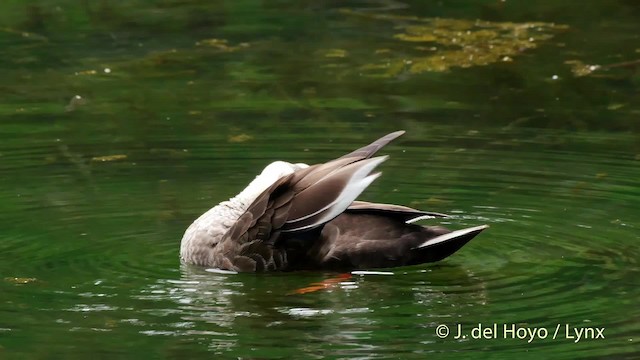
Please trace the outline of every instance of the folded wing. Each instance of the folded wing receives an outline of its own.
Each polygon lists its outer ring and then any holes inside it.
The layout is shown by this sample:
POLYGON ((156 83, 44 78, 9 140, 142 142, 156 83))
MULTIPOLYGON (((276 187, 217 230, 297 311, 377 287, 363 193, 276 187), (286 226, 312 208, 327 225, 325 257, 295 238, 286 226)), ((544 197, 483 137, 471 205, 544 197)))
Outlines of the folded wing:
POLYGON ((402 266, 439 261, 454 253, 489 226, 484 225, 452 231, 440 226, 423 226, 412 223, 426 217, 440 217, 444 214, 424 212, 403 206, 357 202, 338 217, 327 224, 323 229, 321 235, 310 252, 310 264, 311 268, 365 269, 402 266))

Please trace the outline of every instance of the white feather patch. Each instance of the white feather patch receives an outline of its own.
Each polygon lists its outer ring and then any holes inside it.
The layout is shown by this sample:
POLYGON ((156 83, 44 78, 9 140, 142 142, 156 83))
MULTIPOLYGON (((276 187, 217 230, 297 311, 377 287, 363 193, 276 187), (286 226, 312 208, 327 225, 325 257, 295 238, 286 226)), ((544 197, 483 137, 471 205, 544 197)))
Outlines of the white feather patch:
POLYGON ((487 224, 479 226, 452 231, 452 232, 445 234, 439 236, 426 241, 420 245, 415 248, 425 248, 429 247, 445 242, 454 238, 457 238, 473 232, 480 231, 489 227, 487 224))

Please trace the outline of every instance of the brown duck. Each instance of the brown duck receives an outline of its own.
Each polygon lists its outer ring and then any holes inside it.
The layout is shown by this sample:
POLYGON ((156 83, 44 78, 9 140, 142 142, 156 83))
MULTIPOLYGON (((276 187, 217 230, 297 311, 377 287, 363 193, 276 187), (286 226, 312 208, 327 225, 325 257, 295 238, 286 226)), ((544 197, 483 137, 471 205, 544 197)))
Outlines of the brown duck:
POLYGON ((488 226, 484 225, 452 231, 440 226, 422 226, 413 223, 421 219, 447 216, 439 213, 426 212, 404 206, 354 201, 381 173, 371 173, 387 156, 372 157, 377 151, 405 132, 398 131, 387 135, 366 146, 329 162, 310 166, 299 163, 295 164, 279 161, 270 164, 240 194, 212 208, 195 220, 186 231, 181 242, 180 256, 183 263, 243 272, 312 269, 364 269, 403 266, 442 260, 455 252, 488 226))

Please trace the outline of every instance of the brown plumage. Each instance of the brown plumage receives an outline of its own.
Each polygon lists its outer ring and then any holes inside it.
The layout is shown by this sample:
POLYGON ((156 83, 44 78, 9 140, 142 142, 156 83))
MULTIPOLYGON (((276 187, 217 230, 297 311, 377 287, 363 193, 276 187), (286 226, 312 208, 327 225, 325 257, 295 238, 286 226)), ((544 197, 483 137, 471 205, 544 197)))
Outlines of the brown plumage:
POLYGON ((186 263, 242 272, 309 269, 346 269, 392 267, 438 261, 452 254, 488 226, 480 226, 454 231, 438 226, 423 226, 412 223, 417 220, 430 217, 444 217, 444 214, 426 212, 398 205, 362 202, 354 200, 380 173, 370 173, 388 157, 371 157, 381 148, 405 132, 398 131, 387 135, 368 145, 327 163, 310 166, 283 162, 272 163, 239 195, 212 208, 196 220, 185 232, 181 246, 181 260, 186 263))

